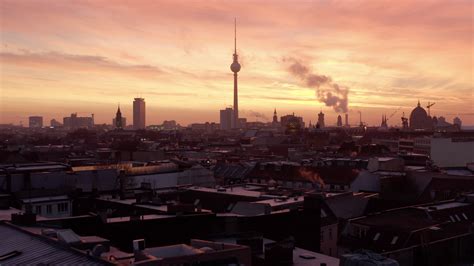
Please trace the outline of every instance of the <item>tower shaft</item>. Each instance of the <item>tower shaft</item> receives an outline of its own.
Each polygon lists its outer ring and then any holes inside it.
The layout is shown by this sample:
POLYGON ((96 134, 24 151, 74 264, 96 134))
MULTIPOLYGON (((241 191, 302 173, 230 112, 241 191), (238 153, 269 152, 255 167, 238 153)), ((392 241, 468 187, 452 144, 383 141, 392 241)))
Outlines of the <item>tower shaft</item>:
POLYGON ((236 74, 240 71, 241 67, 241 66, 238 61, 238 56, 236 46, 236 21, 235 19, 234 30, 234 47, 233 62, 230 67, 231 70, 234 74, 234 90, 233 119, 233 128, 239 128, 240 126, 239 122, 238 101, 238 74, 236 74))
POLYGON ((238 81, 237 72, 234 72, 234 105, 233 103, 234 111, 233 117, 234 121, 234 126, 235 128, 239 128, 239 120, 238 101, 238 81))

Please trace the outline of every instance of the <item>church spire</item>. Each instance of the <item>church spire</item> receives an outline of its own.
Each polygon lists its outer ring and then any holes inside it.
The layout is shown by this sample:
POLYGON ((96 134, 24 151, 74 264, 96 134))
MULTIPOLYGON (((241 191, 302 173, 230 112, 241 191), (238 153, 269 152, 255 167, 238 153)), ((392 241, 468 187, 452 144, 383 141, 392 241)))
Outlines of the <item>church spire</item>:
POLYGON ((120 103, 118 103, 118 106, 117 113, 121 113, 120 107, 120 103))

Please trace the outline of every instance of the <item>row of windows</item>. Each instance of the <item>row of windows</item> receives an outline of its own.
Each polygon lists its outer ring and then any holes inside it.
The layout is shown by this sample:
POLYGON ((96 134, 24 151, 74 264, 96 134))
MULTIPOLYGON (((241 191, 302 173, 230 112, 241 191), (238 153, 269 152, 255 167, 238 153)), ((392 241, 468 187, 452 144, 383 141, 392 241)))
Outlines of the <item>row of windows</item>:
MULTIPOLYGON (((394 236, 392 239, 391 244, 394 245, 395 245, 398 240, 399 237, 398 236, 394 236)), ((377 232, 379 233, 376 233, 373 239, 373 241, 377 241, 380 237, 381 233, 377 232)))
MULTIPOLYGON (((69 211, 69 205, 66 201, 66 203, 61 203, 57 204, 57 209, 59 213, 65 213, 69 211)), ((52 214, 53 212, 53 206, 52 204, 48 204, 47 206, 46 204, 46 214, 52 214)), ((35 213, 41 215, 42 213, 42 205, 36 205, 35 208, 35 213)))
MULTIPOLYGON (((454 214, 456 215, 450 215, 449 217, 452 222, 460 221, 459 222, 461 221, 460 215, 459 217, 458 214, 454 214)), ((463 216, 462 217, 466 220, 469 220, 467 216, 466 217, 465 213, 464 213, 459 214, 463 216)))

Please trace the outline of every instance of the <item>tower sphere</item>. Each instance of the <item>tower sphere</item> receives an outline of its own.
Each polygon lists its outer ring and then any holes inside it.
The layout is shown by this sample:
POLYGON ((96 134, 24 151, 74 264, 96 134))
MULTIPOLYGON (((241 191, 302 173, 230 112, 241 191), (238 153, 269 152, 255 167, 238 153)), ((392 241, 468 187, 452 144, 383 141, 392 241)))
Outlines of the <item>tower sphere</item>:
POLYGON ((231 64, 230 68, 232 72, 236 73, 240 71, 241 67, 241 65, 236 61, 235 61, 231 64))

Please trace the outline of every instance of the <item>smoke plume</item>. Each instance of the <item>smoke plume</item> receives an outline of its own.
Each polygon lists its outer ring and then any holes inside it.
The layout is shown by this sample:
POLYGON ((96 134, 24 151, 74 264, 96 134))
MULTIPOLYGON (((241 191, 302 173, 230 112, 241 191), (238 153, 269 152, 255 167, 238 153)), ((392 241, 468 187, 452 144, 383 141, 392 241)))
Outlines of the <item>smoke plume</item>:
POLYGON ((304 82, 306 86, 310 87, 314 87, 316 90, 316 95, 318 100, 323 103, 327 106, 331 106, 336 112, 340 112, 344 113, 348 111, 348 98, 349 88, 344 86, 339 85, 332 81, 331 77, 317 74, 312 72, 310 68, 299 60, 289 57, 291 58, 284 58, 282 62, 290 63, 288 70, 291 74, 299 78, 304 82))
POLYGON ((248 116, 258 118, 256 119, 261 119, 265 121, 269 121, 268 117, 265 114, 251 110, 247 111, 244 111, 248 116))
POLYGON ((301 177, 310 182, 313 184, 319 184, 320 188, 323 189, 325 185, 324 181, 323 180, 319 175, 319 174, 311 170, 306 168, 303 168, 299 170, 299 172, 301 177))

